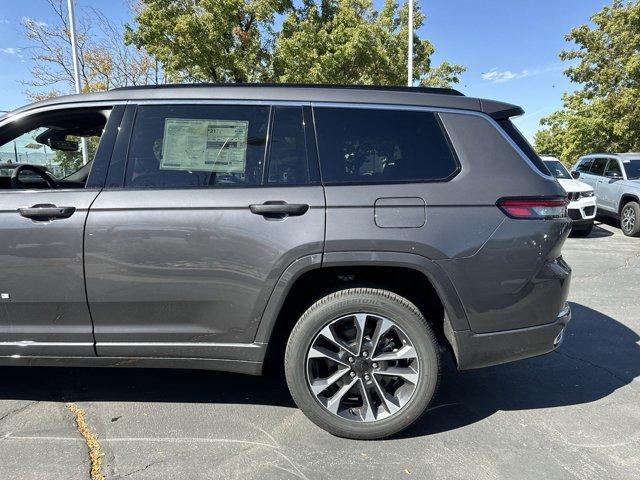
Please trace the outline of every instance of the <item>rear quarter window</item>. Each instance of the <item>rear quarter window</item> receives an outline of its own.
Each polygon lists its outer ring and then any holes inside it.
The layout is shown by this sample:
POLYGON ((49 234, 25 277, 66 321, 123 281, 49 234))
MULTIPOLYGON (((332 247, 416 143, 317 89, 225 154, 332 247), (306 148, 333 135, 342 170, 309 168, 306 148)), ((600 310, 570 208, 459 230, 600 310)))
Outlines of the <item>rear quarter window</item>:
POLYGON ((435 113, 416 111, 315 107, 314 114, 323 183, 377 183, 443 181, 452 177, 460 168, 448 139, 435 113))
POLYGON ((508 118, 505 119, 497 120, 497 122, 504 131, 509 137, 522 151, 538 170, 545 175, 551 175, 549 170, 530 144, 522 134, 508 118))

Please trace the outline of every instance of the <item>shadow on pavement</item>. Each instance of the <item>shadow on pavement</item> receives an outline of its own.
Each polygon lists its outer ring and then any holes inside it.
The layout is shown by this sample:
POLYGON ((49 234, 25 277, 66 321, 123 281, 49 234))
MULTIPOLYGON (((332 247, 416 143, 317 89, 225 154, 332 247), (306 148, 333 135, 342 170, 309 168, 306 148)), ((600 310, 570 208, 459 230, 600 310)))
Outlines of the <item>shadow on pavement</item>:
POLYGON ((452 362, 447 362, 442 378, 440 392, 434 405, 417 424, 400 435, 404 437, 420 436, 454 429, 477 422, 501 410, 523 410, 549 408, 589 403, 606 397, 618 389, 630 383, 640 375, 640 335, 616 320, 595 310, 579 304, 571 303, 572 317, 563 345, 555 352, 544 356, 479 370, 456 373, 452 362))
MULTIPOLYGON (((545 356, 505 365, 458 373, 450 359, 445 359, 440 391, 434 405, 415 426, 402 433, 400 437, 422 436, 458 428, 477 422, 501 410, 537 409, 582 404, 604 398, 640 375, 640 350, 638 334, 614 319, 583 305, 572 303, 573 318, 564 343, 557 352, 545 356)), ((0 367, 1 388, 0 399, 56 401, 97 401, 258 404, 295 407, 281 377, 259 377, 215 372, 160 369, 117 369, 37 367, 0 367)))

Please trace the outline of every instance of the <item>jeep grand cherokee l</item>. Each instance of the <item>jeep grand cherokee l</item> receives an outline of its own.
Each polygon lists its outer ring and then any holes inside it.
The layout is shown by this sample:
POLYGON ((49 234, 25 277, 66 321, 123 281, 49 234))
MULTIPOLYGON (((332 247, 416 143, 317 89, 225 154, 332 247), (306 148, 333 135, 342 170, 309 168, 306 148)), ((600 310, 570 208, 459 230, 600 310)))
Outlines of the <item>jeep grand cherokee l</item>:
POLYGON ((310 419, 335 435, 367 439, 389 436, 416 421, 432 401, 440 379, 441 352, 451 351, 459 370, 478 368, 551 352, 561 341, 570 316, 567 298, 571 272, 560 252, 570 229, 565 193, 508 118, 523 112, 510 104, 466 97, 456 91, 440 89, 240 85, 222 86, 201 85, 122 89, 46 100, 20 109, 0 119, 0 152, 39 143, 57 155, 80 157, 80 137, 96 149, 79 172, 58 180, 39 165, 21 165, 0 181, 0 358, 3 365, 59 365, 198 368, 260 374, 266 364, 282 362, 293 399, 310 419))

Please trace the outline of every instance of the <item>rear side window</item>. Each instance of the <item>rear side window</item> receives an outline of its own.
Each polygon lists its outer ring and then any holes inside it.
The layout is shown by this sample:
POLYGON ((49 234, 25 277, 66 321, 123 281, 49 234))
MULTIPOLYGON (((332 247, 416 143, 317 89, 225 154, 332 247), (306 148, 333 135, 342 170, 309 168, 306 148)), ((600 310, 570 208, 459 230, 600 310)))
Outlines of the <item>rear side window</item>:
POLYGON ((590 169, 590 173, 594 175, 598 175, 600 176, 604 175, 605 168, 607 164, 608 160, 609 159, 603 158, 598 158, 596 159, 595 159, 590 169))
POLYGON ((128 154, 125 186, 132 188, 149 188, 260 185, 262 178, 269 113, 269 106, 185 105, 154 105, 138 107, 128 154))
POLYGON ((589 158, 590 159, 583 159, 580 163, 577 168, 577 171, 588 173, 593 163, 593 159, 589 158))
POLYGON ((445 134, 435 114, 431 112, 365 109, 321 108, 314 108, 314 113, 323 183, 377 183, 445 180, 457 172, 459 167, 445 134))
POLYGON ((269 158, 268 184, 280 184, 301 185, 309 182, 309 168, 307 158, 307 145, 302 107, 274 107, 273 127, 272 131, 269 158))
POLYGON ((523 135, 508 118, 496 121, 511 139, 522 151, 540 172, 546 175, 551 175, 548 169, 523 135))

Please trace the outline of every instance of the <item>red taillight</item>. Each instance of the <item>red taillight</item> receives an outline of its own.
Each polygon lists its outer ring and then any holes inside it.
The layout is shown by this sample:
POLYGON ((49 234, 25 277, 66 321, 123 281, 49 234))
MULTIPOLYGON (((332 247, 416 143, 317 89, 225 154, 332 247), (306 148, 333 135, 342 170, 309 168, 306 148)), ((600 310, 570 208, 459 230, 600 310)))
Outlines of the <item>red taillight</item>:
POLYGON ((567 212, 568 198, 562 198, 532 199, 530 198, 509 198, 498 200, 497 205, 501 210, 511 218, 524 219, 549 219, 567 217, 567 212))

